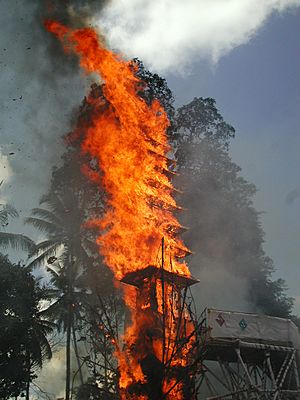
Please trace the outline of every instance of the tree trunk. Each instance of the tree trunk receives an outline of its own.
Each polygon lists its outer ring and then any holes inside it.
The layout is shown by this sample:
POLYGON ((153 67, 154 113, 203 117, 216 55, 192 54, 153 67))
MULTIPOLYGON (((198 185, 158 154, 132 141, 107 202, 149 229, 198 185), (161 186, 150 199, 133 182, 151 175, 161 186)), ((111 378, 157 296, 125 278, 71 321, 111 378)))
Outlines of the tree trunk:
POLYGON ((30 355, 28 351, 26 353, 26 358, 28 374, 28 377, 26 385, 26 392, 25 394, 26 400, 29 400, 30 386, 30 374, 31 370, 30 355))
POLYGON ((67 334, 66 341, 66 383, 65 396, 65 400, 69 400, 70 398, 70 383, 71 363, 70 351, 71 341, 71 337, 72 317, 72 304, 70 303, 68 304, 67 319, 67 323, 66 336, 67 334))
POLYGON ((78 349, 77 344, 75 329, 74 322, 73 320, 72 327, 73 339, 74 345, 74 349, 77 361, 78 367, 79 376, 80 376, 81 385, 83 385, 84 382, 83 381, 82 367, 80 362, 78 349))
POLYGON ((26 400, 29 400, 30 386, 30 378, 29 378, 26 385, 26 400))

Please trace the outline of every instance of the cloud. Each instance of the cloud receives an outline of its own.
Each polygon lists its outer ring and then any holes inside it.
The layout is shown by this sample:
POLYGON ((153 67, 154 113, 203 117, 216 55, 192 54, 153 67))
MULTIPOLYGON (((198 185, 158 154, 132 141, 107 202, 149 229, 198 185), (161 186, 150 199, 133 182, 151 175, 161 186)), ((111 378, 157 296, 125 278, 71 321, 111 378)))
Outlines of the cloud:
POLYGON ((270 15, 274 12, 281 12, 294 7, 300 6, 300 0, 160 0, 113 0, 105 8, 102 13, 95 17, 93 22, 106 36, 112 48, 120 50, 130 57, 139 57, 146 63, 148 67, 159 72, 183 72, 194 59, 207 59, 214 64, 222 57, 238 46, 247 43, 257 32, 270 15))

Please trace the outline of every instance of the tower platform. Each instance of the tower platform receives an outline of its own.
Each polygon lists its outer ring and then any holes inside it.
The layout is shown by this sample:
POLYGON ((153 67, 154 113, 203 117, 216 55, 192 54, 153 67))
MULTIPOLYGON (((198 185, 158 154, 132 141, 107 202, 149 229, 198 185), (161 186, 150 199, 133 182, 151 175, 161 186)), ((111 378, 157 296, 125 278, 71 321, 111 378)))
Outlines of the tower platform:
POLYGON ((188 287, 199 282, 200 281, 191 276, 180 275, 177 273, 168 271, 164 269, 158 268, 152 265, 150 265, 143 269, 127 273, 121 280, 121 282, 138 287, 139 288, 143 286, 147 282, 152 279, 160 280, 164 279, 164 281, 172 284, 176 286, 180 289, 188 287))

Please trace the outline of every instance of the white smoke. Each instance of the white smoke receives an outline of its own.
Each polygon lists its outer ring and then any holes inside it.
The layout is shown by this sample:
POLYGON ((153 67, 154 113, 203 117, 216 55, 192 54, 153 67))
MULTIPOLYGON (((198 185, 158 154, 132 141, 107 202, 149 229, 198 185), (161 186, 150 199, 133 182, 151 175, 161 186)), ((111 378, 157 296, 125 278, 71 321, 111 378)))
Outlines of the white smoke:
POLYGON ((65 384, 65 362, 66 364, 65 355, 65 349, 61 347, 58 351, 53 354, 53 358, 49 361, 44 363, 43 369, 38 373, 38 377, 34 383, 39 387, 48 394, 48 398, 53 399, 64 398, 65 384))
POLYGON ((300 0, 161 0, 112 0, 102 12, 92 21, 106 36, 111 47, 121 51, 130 57, 137 57, 143 60, 148 68, 161 72, 183 72, 191 62, 200 59, 207 59, 214 64, 222 57, 238 46, 247 43, 258 31, 270 15, 275 12, 282 12, 300 5, 300 0))

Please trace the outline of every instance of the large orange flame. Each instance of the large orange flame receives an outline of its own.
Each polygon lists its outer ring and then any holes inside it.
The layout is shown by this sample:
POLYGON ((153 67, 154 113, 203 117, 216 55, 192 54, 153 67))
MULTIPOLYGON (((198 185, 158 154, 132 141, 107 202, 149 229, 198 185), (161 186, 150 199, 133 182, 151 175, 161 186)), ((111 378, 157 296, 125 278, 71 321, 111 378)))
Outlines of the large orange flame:
MULTIPOLYGON (((165 269, 184 275, 189 276, 188 266, 179 260, 188 250, 176 235, 180 225, 173 213, 178 208, 172 195, 173 188, 168 176, 168 153, 170 149, 167 139, 166 130, 169 124, 166 113, 158 101, 153 101, 150 106, 136 93, 143 88, 143 83, 136 77, 134 63, 123 60, 120 56, 105 48, 94 30, 89 28, 76 30, 72 30, 54 21, 46 21, 46 28, 62 40, 66 50, 75 52, 79 55, 81 67, 88 73, 97 73, 103 80, 103 93, 107 104, 99 112, 95 112, 86 131, 82 144, 82 150, 96 159, 102 172, 101 179, 108 196, 107 210, 104 216, 90 222, 99 226, 103 233, 98 239, 99 249, 108 267, 112 269, 116 278, 121 279, 126 273, 142 269, 150 265, 157 265, 157 258, 162 238, 170 258, 169 262, 165 264, 165 269)), ((120 386, 124 388, 135 380, 143 380, 143 374, 136 360, 131 360, 131 371, 126 360, 126 355, 119 351, 118 356, 121 367, 120 386)), ((128 343, 133 343, 140 334, 142 325, 152 321, 144 322, 142 316, 135 318, 133 313, 133 321, 125 335, 128 343)), ((134 288, 126 288, 125 293, 125 301, 134 311, 136 298, 134 288)), ((161 343, 157 343, 157 353, 161 352, 161 343)), ((147 398, 138 395, 137 399, 147 398)))

